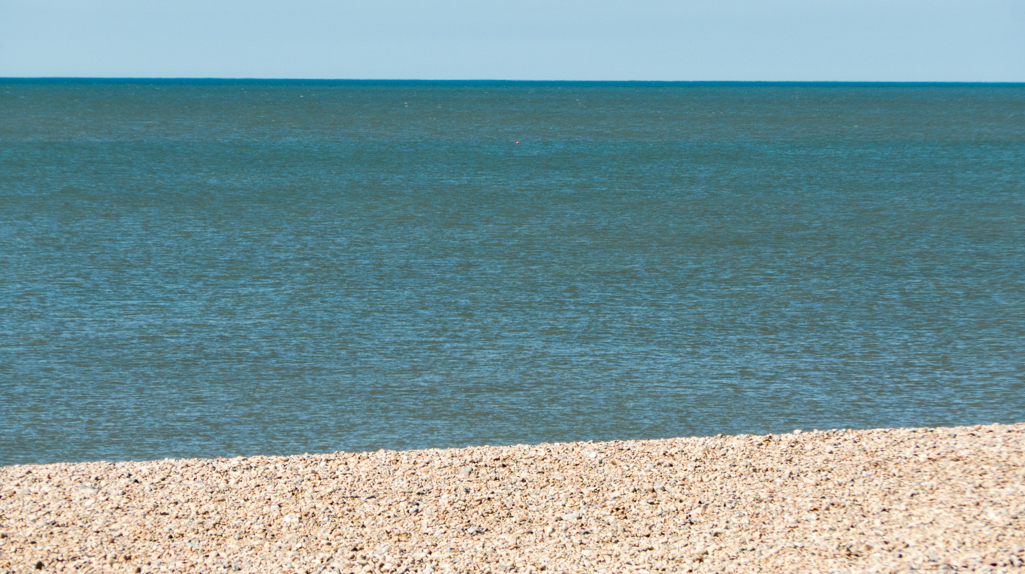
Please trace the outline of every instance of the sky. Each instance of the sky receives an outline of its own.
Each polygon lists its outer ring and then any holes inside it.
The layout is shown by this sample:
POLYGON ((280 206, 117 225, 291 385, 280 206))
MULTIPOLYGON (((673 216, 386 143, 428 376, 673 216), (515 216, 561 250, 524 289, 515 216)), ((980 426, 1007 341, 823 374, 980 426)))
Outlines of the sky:
POLYGON ((716 81, 896 81, 1025 82, 1025 0, 502 0, 39 0, 0 0, 0 77, 300 78, 305 79, 440 79, 716 81))

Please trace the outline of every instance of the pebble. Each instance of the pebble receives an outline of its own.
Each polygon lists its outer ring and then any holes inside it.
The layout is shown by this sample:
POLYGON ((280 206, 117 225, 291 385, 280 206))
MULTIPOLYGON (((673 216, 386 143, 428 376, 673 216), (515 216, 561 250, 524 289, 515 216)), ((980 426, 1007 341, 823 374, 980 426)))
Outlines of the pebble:
POLYGON ((638 441, 620 441, 243 458, 0 466, 0 573, 31 572, 451 572, 848 572, 969 571, 1024 572, 1025 549, 1025 423, 951 428, 803 431, 773 436, 742 435, 638 441))

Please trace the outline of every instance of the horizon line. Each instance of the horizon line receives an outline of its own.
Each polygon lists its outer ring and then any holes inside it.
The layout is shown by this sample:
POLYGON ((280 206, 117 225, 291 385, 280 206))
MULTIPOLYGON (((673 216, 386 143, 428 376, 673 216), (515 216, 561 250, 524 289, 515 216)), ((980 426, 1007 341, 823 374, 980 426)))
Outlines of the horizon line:
POLYGON ((1025 82, 989 81, 904 81, 882 80, 572 80, 476 79, 403 79, 381 78, 296 78, 200 77, 150 77, 138 76, 113 77, 97 76, 0 76, 0 82, 8 83, 51 82, 88 83, 166 83, 183 82, 206 83, 256 83, 277 84, 298 83, 321 84, 412 84, 416 83, 459 84, 610 84, 633 85, 818 85, 914 86, 960 86, 974 85, 997 86, 1025 86, 1025 82))

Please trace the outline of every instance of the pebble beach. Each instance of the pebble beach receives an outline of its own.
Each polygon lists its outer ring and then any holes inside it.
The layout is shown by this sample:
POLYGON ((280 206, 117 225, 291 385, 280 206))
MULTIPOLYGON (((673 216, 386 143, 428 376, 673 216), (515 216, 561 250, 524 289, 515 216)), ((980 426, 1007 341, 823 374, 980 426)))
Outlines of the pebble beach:
POLYGON ((777 435, 749 435, 592 443, 573 443, 288 456, 8 466, 0 468, 0 572, 398 572, 949 572, 968 571, 1025 572, 1025 422, 1020 424, 946 428, 806 431, 777 435))

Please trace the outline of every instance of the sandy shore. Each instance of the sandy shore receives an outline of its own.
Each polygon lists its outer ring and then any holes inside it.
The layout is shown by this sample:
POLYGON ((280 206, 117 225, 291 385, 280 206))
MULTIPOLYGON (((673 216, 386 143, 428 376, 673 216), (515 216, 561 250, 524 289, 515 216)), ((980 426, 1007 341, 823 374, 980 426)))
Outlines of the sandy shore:
POLYGON ((115 572, 614 572, 981 571, 1025 571, 1025 425, 1021 424, 958 428, 807 432, 795 434, 658 440, 202 460, 41 465, 0 467, 0 572, 110 571, 115 572))

